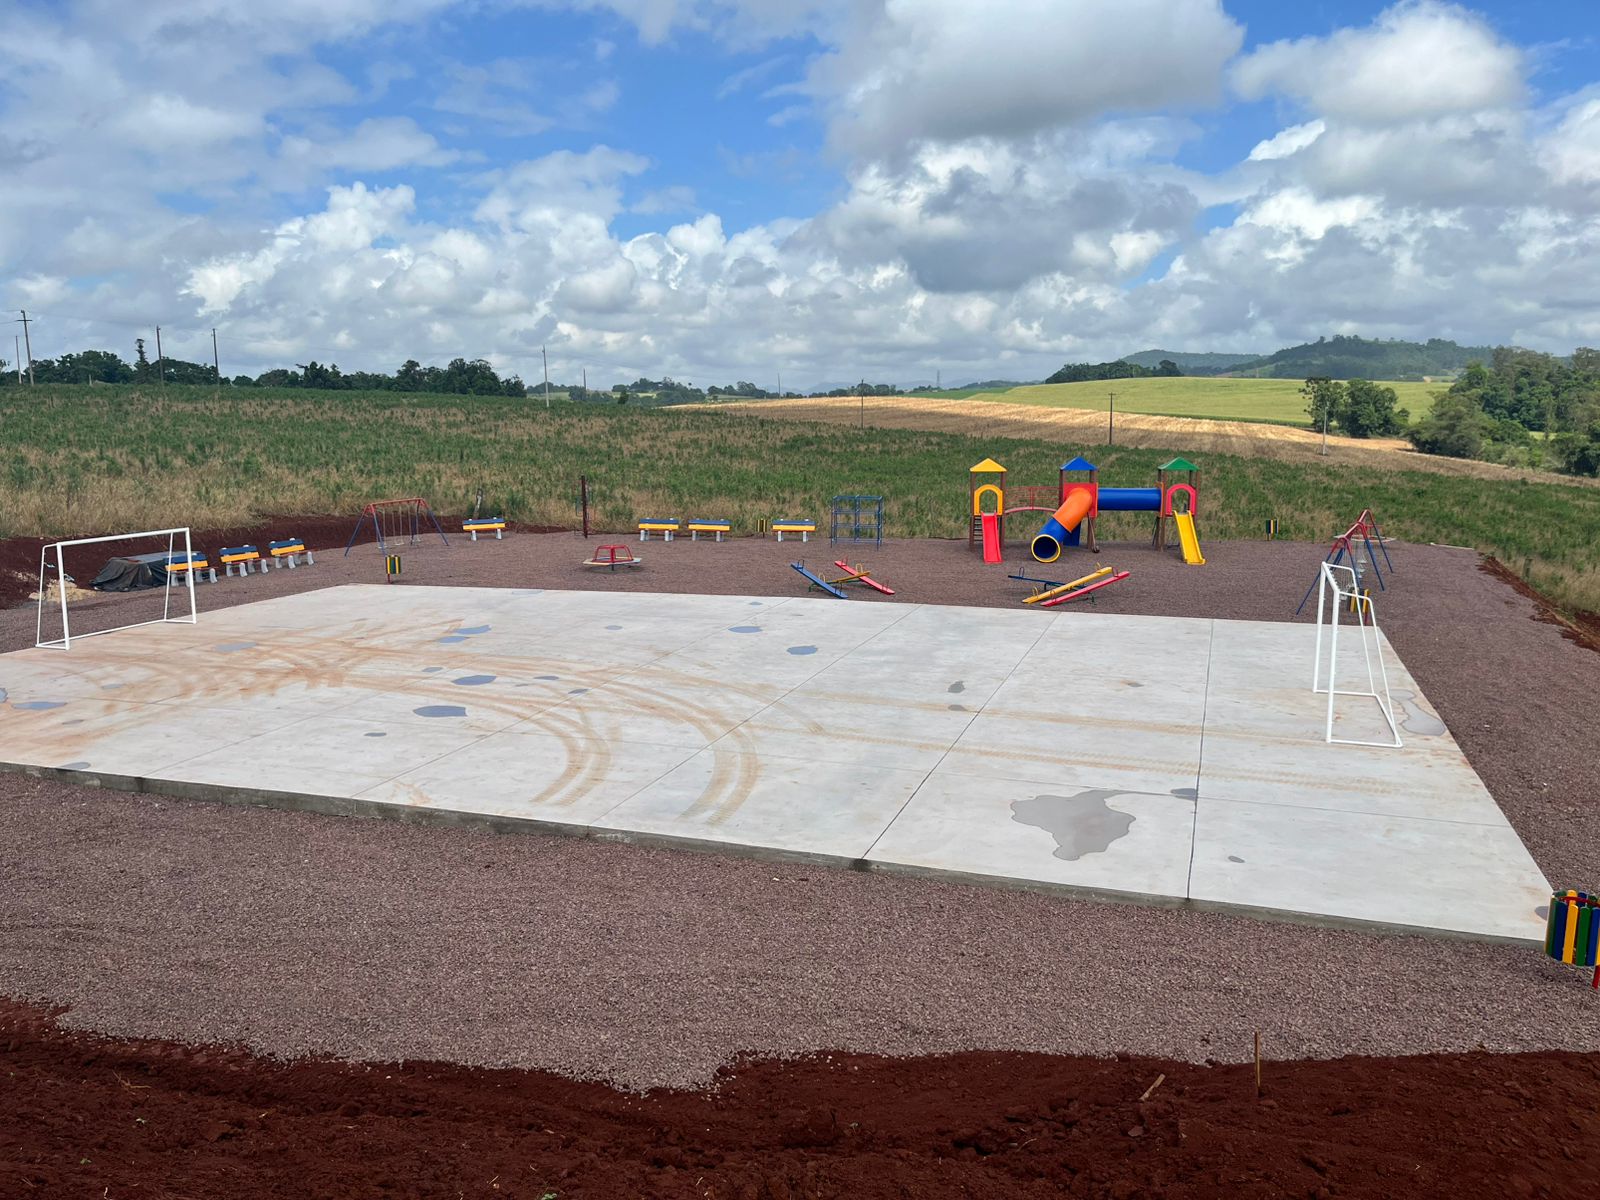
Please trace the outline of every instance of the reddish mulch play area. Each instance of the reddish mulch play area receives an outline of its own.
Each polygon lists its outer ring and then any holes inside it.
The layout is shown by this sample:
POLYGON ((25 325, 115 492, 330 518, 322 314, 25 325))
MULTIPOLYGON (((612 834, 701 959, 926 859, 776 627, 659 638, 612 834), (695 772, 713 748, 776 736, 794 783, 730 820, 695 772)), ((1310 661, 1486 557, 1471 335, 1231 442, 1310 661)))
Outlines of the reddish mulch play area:
MULTIPOLYGON (((220 806, 0 774, 0 992, 50 1006, 0 1005, 0 1197, 567 1197, 1272 1196, 1591 1196, 1600 1178, 1600 995, 1535 949, 1347 930, 614 845, 220 806), (1249 1060, 1253 1030, 1264 1033, 1266 1099, 1258 1104, 1249 1060)), ((1377 603, 1385 631, 1546 873, 1561 886, 1600 885, 1600 827, 1594 808, 1600 733, 1587 698, 1600 692, 1600 656, 1471 551, 1396 545, 1394 578, 1377 603)), ((862 561, 900 594, 850 600, 1014 606, 1028 590, 1006 572, 1040 573, 1017 547, 998 569, 953 542, 847 547, 740 539, 720 545, 517 532, 504 541, 404 547, 407 584, 795 595, 805 588, 787 562, 862 561), (578 562, 600 541, 628 541, 646 562, 634 573, 587 572, 578 562)), ((1204 569, 1137 545, 1107 546, 1099 561, 1133 571, 1093 611, 1289 621, 1326 547, 1277 543, 1207 543, 1204 569)), ((382 582, 381 557, 370 543, 342 556, 349 520, 304 518, 196 536, 202 548, 293 532, 319 549, 316 566, 197 588, 202 620, 209 609, 337 583, 382 582)), ((32 645, 35 612, 28 603, 0 612, 0 650, 32 645)), ((84 600, 73 621, 119 623, 136 594, 84 600)), ((0 568, 37 570, 37 543, 0 544, 0 568)))
POLYGON ((43 1009, 0 1004, 0 1065, 6 1072, 0 1143, 0 1188, 7 1197, 311 1197, 741 1198, 745 1200, 975 1196, 1356 1197, 1584 1196, 1600 1181, 1600 1056, 1486 1054, 1265 1064, 1260 1099, 1251 1066, 1203 1066, 1151 1060, 976 1053, 910 1060, 841 1055, 731 1068, 708 1091, 632 1094, 541 1073, 471 1069, 436 1062, 358 1067, 326 1062, 270 1063, 236 1052, 141 1040, 117 1042, 57 1030, 43 1009))

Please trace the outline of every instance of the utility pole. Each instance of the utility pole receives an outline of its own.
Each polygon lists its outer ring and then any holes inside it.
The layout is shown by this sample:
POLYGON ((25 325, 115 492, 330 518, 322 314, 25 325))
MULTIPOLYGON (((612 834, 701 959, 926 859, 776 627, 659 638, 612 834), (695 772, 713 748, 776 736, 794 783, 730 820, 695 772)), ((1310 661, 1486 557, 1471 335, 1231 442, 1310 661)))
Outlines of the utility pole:
POLYGON ((586 366, 582 370, 582 393, 586 401, 587 399, 587 377, 586 366))
POLYGON ((547 355, 544 345, 541 348, 541 355, 543 363, 544 385, 544 395, 547 411, 550 407, 548 367, 547 355))
POLYGON ((1328 453, 1327 441, 1328 433, 1329 411, 1331 406, 1325 403, 1323 406, 1324 411, 1323 413, 1322 436, 1320 453, 1325 457, 1328 453))
POLYGON ((864 412, 865 390, 864 376, 859 386, 860 414, 860 428, 864 431, 864 412))
POLYGON ((23 338, 26 350, 28 371, 28 378, 29 386, 33 386, 35 382, 31 352, 31 340, 28 329, 29 321, 25 310, 19 310, 21 317, 21 323, 23 327, 23 338))
POLYGON ((155 329, 158 357, 158 374, 161 386, 164 389, 165 382, 163 357, 161 345, 161 330, 158 325, 155 329))
POLYGON ((936 391, 942 390, 942 373, 940 369, 936 368, 936 391))
POLYGON ((782 399, 784 395, 781 379, 781 368, 777 368, 777 395, 779 399, 782 399))
POLYGON ((1108 425, 1107 446, 1113 445, 1114 433, 1114 408, 1115 392, 1109 392, 1108 417, 1108 425))
POLYGON ((217 333, 215 328, 211 329, 213 343, 214 361, 214 380, 217 386, 220 387, 220 370, 217 343, 217 333))

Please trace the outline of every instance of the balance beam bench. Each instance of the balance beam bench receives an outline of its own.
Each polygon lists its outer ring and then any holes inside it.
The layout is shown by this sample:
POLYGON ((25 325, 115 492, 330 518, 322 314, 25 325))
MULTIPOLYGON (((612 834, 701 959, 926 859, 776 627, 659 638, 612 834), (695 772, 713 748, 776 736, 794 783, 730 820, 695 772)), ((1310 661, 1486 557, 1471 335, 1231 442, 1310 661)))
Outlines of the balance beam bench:
POLYGON ((731 533, 731 523, 724 520, 692 520, 688 522, 687 527, 691 534, 691 540, 696 541, 701 533, 714 534, 714 540, 720 542, 725 534, 731 533))
POLYGON ((469 519, 463 522, 463 532, 470 534, 470 539, 475 542, 480 532, 486 534, 492 532, 496 540, 503 540, 503 532, 507 526, 503 516, 493 518, 469 519))
POLYGON ((681 522, 675 518, 646 518, 640 520, 637 525, 640 542, 648 541, 651 533, 660 533, 664 541, 670 542, 674 536, 681 528, 681 522))
POLYGON ((169 587, 179 583, 185 572, 192 572, 197 579, 213 583, 217 583, 217 575, 203 551, 193 551, 186 557, 180 554, 164 555, 156 555, 166 573, 167 583, 169 587))
POLYGON ((236 567, 241 578, 257 571, 264 574, 267 570, 267 565, 263 560, 258 548, 252 544, 230 548, 223 548, 218 555, 225 568, 225 576, 232 577, 236 567))
POLYGON ((307 565, 314 565, 314 558, 312 553, 300 539, 290 539, 270 542, 268 547, 270 558, 280 570, 286 568, 295 568, 298 564, 298 557, 303 554, 307 565))
POLYGON ((803 543, 808 541, 809 535, 816 532, 816 525, 814 521, 806 520, 780 520, 771 522, 769 527, 776 535, 776 540, 782 542, 785 533, 800 535, 803 543))

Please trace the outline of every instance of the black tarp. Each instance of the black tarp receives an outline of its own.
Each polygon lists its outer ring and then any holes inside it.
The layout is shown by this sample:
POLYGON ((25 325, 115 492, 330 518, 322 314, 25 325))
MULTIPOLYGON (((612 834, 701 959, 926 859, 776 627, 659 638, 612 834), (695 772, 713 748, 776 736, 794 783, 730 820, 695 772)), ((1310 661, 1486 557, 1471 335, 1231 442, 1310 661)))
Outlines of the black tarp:
POLYGON ((167 573, 163 564, 164 554, 147 556, 110 558, 89 586, 94 590, 112 592, 122 592, 162 586, 167 582, 167 573))

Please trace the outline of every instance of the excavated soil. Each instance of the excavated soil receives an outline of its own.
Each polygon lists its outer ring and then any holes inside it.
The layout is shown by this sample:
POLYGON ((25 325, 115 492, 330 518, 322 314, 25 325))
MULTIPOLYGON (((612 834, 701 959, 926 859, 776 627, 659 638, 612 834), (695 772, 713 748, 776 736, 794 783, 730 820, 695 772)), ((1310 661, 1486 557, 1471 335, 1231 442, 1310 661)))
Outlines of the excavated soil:
MULTIPOLYGON (((1347 931, 545 837, 518 837, 200 804, 0 775, 0 992, 60 1010, 58 1029, 38 1009, 13 1005, 0 1020, 0 1196, 304 1196, 1272 1196, 1585 1195, 1600 1178, 1596 1116, 1600 1004, 1584 976, 1526 949, 1347 931), (1243 1068, 1255 1030, 1265 1037, 1267 1103, 1243 1068)), ((1600 829, 1593 796, 1600 741, 1585 698, 1600 684, 1600 660, 1466 550, 1395 545, 1393 575, 1377 603, 1386 632, 1553 883, 1584 887, 1600 882, 1600 829)), ((646 560, 635 573, 592 573, 577 565, 593 545, 568 534, 515 534, 505 541, 406 547, 406 583, 795 595, 790 559, 862 561, 900 594, 851 600, 1012 606, 1028 590, 953 542, 841 548, 752 540, 631 544, 646 560)), ((1201 570, 1135 545, 1107 547, 1099 560, 1134 573, 1100 595, 1095 611, 1289 620, 1325 548, 1285 543, 1216 543, 1201 570)), ((198 588, 203 611, 299 589, 383 578, 375 546, 339 555, 349 524, 337 521, 315 566, 198 588)), ((31 644, 34 615, 31 606, 0 612, 0 649, 31 644)), ((114 619, 137 595, 86 605, 84 618, 114 619)))
POLYGON ((1600 1059, 1546 1054, 1512 1058, 1482 1055, 1265 1064, 1261 1097, 1251 1068, 1015 1054, 969 1054, 905 1060, 842 1055, 748 1064, 720 1075, 710 1090, 636 1095, 532 1072, 473 1070, 436 1062, 364 1068, 326 1062, 266 1063, 243 1054, 146 1040, 111 1042, 55 1029, 43 1010, 0 1004, 0 1064, 7 1073, 0 1137, 0 1190, 17 1197, 495 1197, 565 1200, 631 1197, 765 1200, 975 1197, 1579 1197, 1600 1183, 1600 1059))

